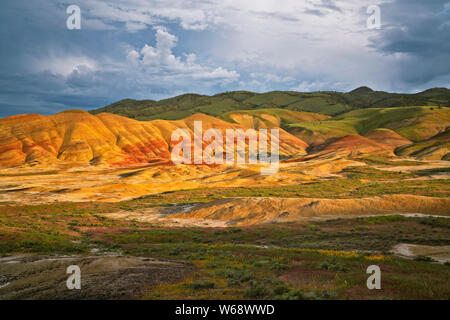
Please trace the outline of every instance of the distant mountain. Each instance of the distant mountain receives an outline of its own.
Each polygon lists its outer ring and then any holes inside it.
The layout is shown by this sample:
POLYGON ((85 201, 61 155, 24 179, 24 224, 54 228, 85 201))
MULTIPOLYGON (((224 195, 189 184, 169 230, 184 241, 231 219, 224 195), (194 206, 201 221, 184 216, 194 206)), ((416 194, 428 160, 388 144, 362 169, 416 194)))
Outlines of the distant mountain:
POLYGON ((358 88, 353 90, 350 92, 349 93, 353 95, 365 95, 370 94, 374 92, 371 88, 364 86, 358 88))
POLYGON ((380 91, 374 91, 367 87, 361 87, 347 93, 333 92, 319 92, 305 93, 290 91, 274 91, 261 94, 247 91, 238 91, 221 93, 211 96, 192 94, 186 94, 159 101, 125 99, 102 108, 90 111, 94 114, 108 112, 140 120, 152 120, 156 119, 175 120, 181 119, 197 113, 202 113, 216 117, 237 110, 276 109, 281 109, 319 113, 327 115, 338 115, 352 110, 366 108, 384 108, 408 106, 450 106, 450 90, 446 88, 433 88, 417 94, 409 94, 391 93, 380 91))

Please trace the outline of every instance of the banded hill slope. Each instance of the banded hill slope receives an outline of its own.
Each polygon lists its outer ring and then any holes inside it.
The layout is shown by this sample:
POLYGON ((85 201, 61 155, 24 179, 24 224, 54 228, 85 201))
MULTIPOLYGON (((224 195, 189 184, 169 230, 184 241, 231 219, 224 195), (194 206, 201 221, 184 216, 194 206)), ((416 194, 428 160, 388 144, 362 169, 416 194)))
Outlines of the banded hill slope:
MULTIPOLYGON (((201 114, 193 115, 185 119, 176 121, 158 120, 147 122, 143 122, 112 114, 104 113, 93 115, 85 111, 74 110, 62 112, 51 116, 45 116, 33 114, 8 117, 0 120, 0 166, 7 167, 27 164, 64 162, 102 164, 121 166, 170 160, 170 152, 173 146, 170 139, 173 131, 179 128, 188 129, 193 136, 194 121, 201 119, 204 131, 213 127, 221 130, 245 128, 237 124, 233 124, 216 118, 201 114)), ((305 149, 309 146, 304 142, 281 129, 279 140, 280 155, 287 156, 302 154, 306 154, 305 149)))
POLYGON ((281 127, 291 134, 306 142, 309 146, 308 155, 304 160, 325 156, 326 158, 341 157, 356 158, 369 155, 380 155, 386 157, 413 157, 423 160, 439 160, 448 158, 450 139, 448 132, 450 125, 450 108, 444 107, 426 106, 416 107, 371 108, 354 110, 334 117, 308 112, 301 112, 279 109, 238 110, 222 115, 222 119, 251 128, 264 128, 281 127), (418 150, 427 148, 426 152, 419 153, 418 150))
POLYGON ((170 140, 172 132, 179 128, 188 129, 192 134, 194 121, 202 120, 203 129, 216 128, 223 131, 227 129, 252 129, 280 128, 280 157, 297 161, 320 158, 359 158, 375 154, 385 157, 411 157, 421 160, 450 160, 450 108, 442 106, 450 101, 449 89, 431 89, 416 95, 387 94, 363 87, 349 93, 321 92, 306 94, 291 92, 274 92, 263 94, 247 92, 229 92, 213 96, 186 95, 156 102, 148 100, 138 104, 124 101, 90 112, 71 110, 48 116, 33 114, 8 117, 0 120, 0 167, 18 166, 24 164, 41 164, 61 162, 86 163, 97 165, 124 166, 157 162, 168 162, 173 145, 170 140), (395 107, 391 104, 405 105, 418 102, 437 105, 407 106, 395 107), (333 116, 336 105, 342 102, 343 107, 333 116), (315 108, 304 108, 309 103, 315 108), (141 121, 136 119, 156 119, 148 121, 141 121), (386 107, 367 108, 382 105, 386 107))
POLYGON ((84 111, 75 110, 62 112, 51 116, 44 116, 33 114, 8 117, 0 120, 0 167, 7 167, 25 164, 64 162, 99 164, 121 166, 170 160, 170 153, 173 147, 170 140, 172 132, 181 127, 193 132, 193 121, 202 120, 203 129, 216 128, 223 131, 227 129, 268 128, 280 128, 280 155, 286 158, 304 159, 323 158, 355 158, 374 154, 389 157, 414 157, 420 160, 448 160, 450 151, 450 138, 448 131, 450 124, 450 109, 445 107, 402 107, 397 108, 355 110, 335 117, 331 117, 318 114, 277 109, 261 109, 256 111, 240 110, 223 115, 226 121, 203 114, 196 114, 181 120, 165 120, 139 121, 113 114, 105 113, 94 115, 84 111))
POLYGON ((445 160, 450 161, 450 128, 448 128, 443 132, 438 134, 427 140, 418 142, 411 145, 401 146, 397 151, 398 156, 407 156, 414 157, 420 160, 445 160))

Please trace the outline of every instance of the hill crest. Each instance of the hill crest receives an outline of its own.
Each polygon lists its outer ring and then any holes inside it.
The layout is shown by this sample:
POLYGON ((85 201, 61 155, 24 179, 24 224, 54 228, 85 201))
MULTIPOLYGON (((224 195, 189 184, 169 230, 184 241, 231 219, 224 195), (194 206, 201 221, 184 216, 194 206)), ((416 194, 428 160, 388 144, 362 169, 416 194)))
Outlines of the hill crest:
POLYGON ((414 94, 391 93, 380 91, 375 91, 367 87, 361 87, 346 93, 330 91, 313 92, 275 91, 263 93, 258 93, 247 91, 234 91, 221 93, 210 96, 190 93, 158 101, 125 99, 104 107, 89 111, 93 114, 104 112, 114 113, 140 120, 153 120, 157 119, 172 120, 179 120, 196 113, 201 113, 219 117, 224 114, 238 110, 279 109, 302 112, 311 112, 334 116, 353 110, 371 108, 384 108, 408 106, 450 106, 450 90, 445 88, 434 88, 414 94))

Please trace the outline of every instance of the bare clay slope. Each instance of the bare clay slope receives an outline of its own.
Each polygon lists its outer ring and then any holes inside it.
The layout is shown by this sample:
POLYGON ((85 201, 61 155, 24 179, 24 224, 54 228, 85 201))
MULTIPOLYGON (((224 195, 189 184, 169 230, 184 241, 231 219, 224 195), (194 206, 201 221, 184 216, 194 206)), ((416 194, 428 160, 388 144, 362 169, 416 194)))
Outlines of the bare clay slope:
POLYGON ((364 215, 372 215, 406 213, 415 213, 450 216, 450 199, 405 195, 388 195, 386 196, 357 199, 328 199, 272 198, 237 198, 220 200, 198 205, 188 212, 172 215, 169 219, 202 219, 224 221, 237 225, 249 225, 262 223, 286 221, 298 221, 316 219, 323 219, 341 217, 346 218, 364 215))
POLYGON ((149 124, 142 124, 133 120, 113 115, 105 115, 93 116, 83 111, 68 111, 51 116, 29 115, 14 116, 0 120, 0 166, 4 167, 35 163, 48 164, 59 162, 90 163, 97 164, 104 162, 111 164, 128 163, 137 163, 157 158, 168 158, 167 143, 160 135, 158 130, 149 124))
MULTIPOLYGON (((45 116, 33 114, 8 117, 0 120, 0 167, 9 167, 27 164, 38 164, 45 165, 60 162, 101 164, 117 166, 124 166, 170 160, 170 152, 173 146, 170 141, 172 132, 179 128, 188 129, 193 135, 193 127, 194 121, 202 121, 203 129, 216 128, 222 130, 244 128, 237 124, 232 124, 219 119, 201 114, 196 114, 182 120, 169 121, 165 120, 145 121, 139 121, 116 115, 105 113, 93 115, 83 111, 74 110, 60 113, 50 116, 45 116)), ((280 140, 280 155, 304 154, 308 144, 281 129, 280 140)))

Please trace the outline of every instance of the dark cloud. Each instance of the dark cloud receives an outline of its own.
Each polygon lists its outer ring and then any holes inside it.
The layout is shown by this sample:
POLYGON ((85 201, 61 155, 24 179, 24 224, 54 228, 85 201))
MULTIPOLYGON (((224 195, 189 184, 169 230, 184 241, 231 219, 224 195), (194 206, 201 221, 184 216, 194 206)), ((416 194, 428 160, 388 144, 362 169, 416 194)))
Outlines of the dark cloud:
POLYGON ((450 72, 450 2, 446 0, 423 1, 419 0, 398 0, 381 6, 382 29, 374 32, 378 33, 370 39, 370 45, 377 50, 387 55, 402 55, 398 63, 400 79, 413 84, 422 84, 444 76, 448 76, 450 72))
MULTIPOLYGON (((359 44, 345 37, 358 27, 364 28, 367 15, 361 4, 353 0, 351 10, 334 0, 310 1, 292 4, 287 9, 262 3, 253 10, 238 2, 221 7, 221 0, 198 2, 169 3, 150 18, 149 13, 151 0, 110 0, 108 5, 98 0, 79 0, 83 15, 82 31, 68 31, 65 26, 67 4, 72 4, 71 0, 2 0, 0 7, 0 117, 20 113, 36 113, 49 114, 70 108, 93 109, 124 98, 148 99, 160 99, 188 92, 207 94, 238 89, 261 90, 288 90, 294 88, 301 90, 343 90, 365 84, 384 89, 409 91, 434 86, 448 86, 450 81, 450 1, 396 0, 381 5, 382 30, 371 30, 370 46, 375 54, 366 47, 367 34, 361 35, 359 44), (168 32, 160 33, 159 46, 156 32, 157 25, 168 32), (200 4, 205 5, 200 14, 191 10, 200 4), (267 76, 248 77, 258 71, 267 76), (227 60, 235 51, 237 59, 227 60), (216 52, 226 51, 224 58, 216 52)), ((164 6, 163 2, 154 1, 154 6, 164 6)), ((358 36, 367 31, 359 29, 358 36)))
MULTIPOLYGON (((224 69, 216 70, 216 66, 211 67, 193 63, 178 64, 179 69, 170 74, 166 74, 156 67, 145 70, 135 70, 127 64, 126 55, 133 48, 140 49, 155 42, 154 30, 143 30, 139 33, 129 33, 126 28, 114 30, 93 30, 86 27, 79 31, 69 31, 66 27, 66 7, 59 2, 35 0, 26 1, 2 0, 0 14, 0 103, 0 117, 21 113, 34 113, 49 114, 70 108, 90 109, 97 108, 124 98, 163 98, 187 91, 196 91, 200 93, 208 93, 225 89, 221 85, 222 80, 233 74, 224 69)), ((182 49, 177 53, 177 48, 167 47, 165 52, 168 57, 175 60, 187 53, 182 49)))

